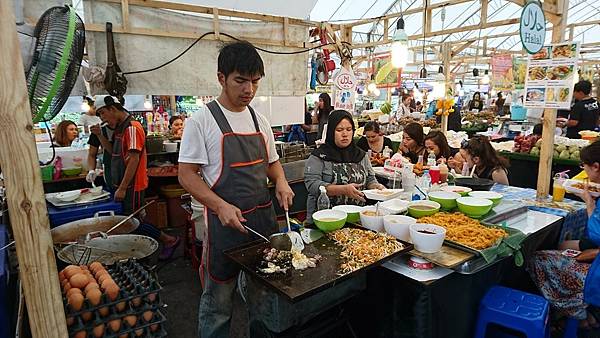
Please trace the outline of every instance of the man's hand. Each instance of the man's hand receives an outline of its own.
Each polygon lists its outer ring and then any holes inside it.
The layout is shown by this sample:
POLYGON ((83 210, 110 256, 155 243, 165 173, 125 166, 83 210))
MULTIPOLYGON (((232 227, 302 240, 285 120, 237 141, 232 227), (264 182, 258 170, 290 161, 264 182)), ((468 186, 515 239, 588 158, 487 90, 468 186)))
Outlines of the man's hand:
POLYGON ((359 189, 361 186, 360 184, 352 183, 353 184, 348 184, 343 187, 345 187, 344 191, 344 195, 356 200, 363 202, 365 202, 364 195, 359 189))
POLYGON ((595 248, 597 249, 591 249, 585 250, 575 258, 579 262, 585 262, 590 263, 594 261, 600 251, 600 249, 595 248))
POLYGON ((89 170, 88 174, 86 176, 86 181, 90 183, 94 182, 97 176, 97 175, 95 170, 89 170))
POLYGON ((242 222, 246 222, 246 219, 244 218, 240 209, 228 203, 223 202, 223 204, 217 208, 216 212, 219 219, 223 226, 231 227, 243 233, 247 233, 247 231, 242 224, 242 222))
POLYGON ((100 136, 101 132, 101 128, 100 125, 96 124, 89 127, 89 129, 91 133, 97 135, 95 136, 100 136))
POLYGON ((126 189, 119 187, 115 192, 114 199, 116 202, 120 202, 124 200, 126 195, 126 189))
POLYGON ((276 183, 276 196, 278 201, 280 205, 283 210, 288 211, 290 206, 293 204, 293 199, 295 195, 288 183, 285 179, 283 179, 276 183))

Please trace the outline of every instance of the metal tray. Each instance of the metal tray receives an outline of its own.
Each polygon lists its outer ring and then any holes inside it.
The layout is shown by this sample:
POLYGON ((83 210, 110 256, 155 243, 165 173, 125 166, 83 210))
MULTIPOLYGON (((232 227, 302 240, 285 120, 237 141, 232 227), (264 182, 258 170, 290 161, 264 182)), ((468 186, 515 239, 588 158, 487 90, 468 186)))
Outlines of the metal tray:
MULTIPOLYGON (((451 240, 445 239, 444 242, 446 245, 472 253, 479 257, 482 256, 482 251, 487 250, 493 248, 497 246, 501 243, 501 239, 496 242, 496 244, 484 249, 475 249, 462 244, 451 240)), ((480 221, 481 224, 487 227, 493 227, 502 229, 506 231, 510 234, 511 230, 516 231, 518 230, 507 227, 494 224, 489 224, 485 222, 480 221)))
POLYGON ((292 302, 296 302, 315 294, 340 282, 379 265, 400 255, 410 252, 413 248, 412 244, 398 240, 405 248, 361 269, 342 275, 338 274, 341 262, 340 255, 342 249, 326 236, 310 244, 306 244, 303 253, 310 257, 319 254, 323 257, 316 267, 300 271, 292 269, 285 274, 276 274, 268 276, 258 273, 257 268, 262 258, 262 251, 271 245, 262 241, 256 241, 240 247, 224 251, 227 256, 241 266, 242 270, 248 273, 276 292, 284 296, 292 302))
POLYGON ((59 193, 49 193, 45 195, 46 200, 50 203, 55 207, 60 208, 65 208, 75 206, 79 206, 91 204, 109 200, 111 197, 110 193, 104 190, 102 193, 96 196, 90 196, 87 198, 82 199, 82 197, 86 197, 87 194, 82 194, 82 196, 75 200, 70 202, 61 201, 54 197, 59 193))

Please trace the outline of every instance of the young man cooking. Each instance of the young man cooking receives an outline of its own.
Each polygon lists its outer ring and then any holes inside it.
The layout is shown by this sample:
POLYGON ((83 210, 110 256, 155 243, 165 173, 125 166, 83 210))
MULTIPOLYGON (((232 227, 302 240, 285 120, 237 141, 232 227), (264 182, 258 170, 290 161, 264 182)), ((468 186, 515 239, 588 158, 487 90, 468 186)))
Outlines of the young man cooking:
POLYGON ((223 254, 223 250, 238 246, 259 238, 245 230, 244 225, 267 237, 277 231, 275 215, 267 185, 267 177, 276 184, 276 196, 283 209, 288 210, 294 195, 286 180, 276 152, 272 130, 267 119, 253 110, 249 105, 256 93, 260 79, 265 75, 262 59, 254 47, 246 42, 236 42, 224 46, 219 53, 217 77, 222 89, 219 97, 189 119, 184 131, 179 158, 179 181, 188 192, 205 206, 206 224, 201 272, 203 288, 199 312, 199 334, 202 338, 229 337, 233 299, 239 271, 236 265, 223 254))
POLYGON ((600 110, 598 102, 595 98, 590 97, 592 86, 591 82, 586 80, 582 80, 574 85, 573 97, 577 101, 572 107, 568 122, 567 123, 567 131, 566 135, 568 138, 579 139, 581 138, 580 131, 587 130, 595 130, 598 126, 600 110))
MULTIPOLYGON (((147 160, 145 146, 145 132, 141 124, 133 119, 116 97, 110 96, 101 96, 96 98, 95 105, 96 111, 109 126, 114 126, 112 145, 107 145, 105 150, 111 147, 111 157, 109 171, 106 175, 110 175, 109 189, 114 192, 115 201, 122 202, 122 211, 125 215, 129 215, 144 205, 144 193, 148 185, 148 179, 146 171, 147 160)), ((180 238, 168 235, 151 225, 141 222, 134 233, 149 236, 163 243, 163 249, 158 258, 165 260, 171 258, 176 248, 180 243, 180 238)))

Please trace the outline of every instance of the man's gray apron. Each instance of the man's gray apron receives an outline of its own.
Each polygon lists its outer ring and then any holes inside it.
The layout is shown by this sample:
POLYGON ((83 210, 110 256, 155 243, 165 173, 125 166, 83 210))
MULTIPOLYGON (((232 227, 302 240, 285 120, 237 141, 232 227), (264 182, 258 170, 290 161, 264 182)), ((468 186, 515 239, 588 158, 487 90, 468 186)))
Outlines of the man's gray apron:
MULTIPOLYGON (((223 135, 221 139, 221 152, 222 162, 221 173, 211 189, 220 197, 241 210, 244 218, 247 220, 246 225, 267 237, 277 231, 275 214, 267 185, 268 153, 264 137, 260 130, 254 110, 248 106, 251 115, 256 129, 256 133, 234 133, 224 114, 216 102, 212 101, 207 106, 215 119, 223 135)), ((215 211, 207 209, 206 213, 207 235, 205 251, 208 255, 208 266, 203 268, 207 268, 209 277, 218 282, 224 282, 236 277, 239 271, 238 267, 224 255, 222 251, 242 245, 250 241, 258 239, 256 235, 244 234, 233 228, 222 225, 215 211)))
MULTIPOLYGON (((123 150, 124 146, 123 141, 124 133, 131 124, 132 116, 130 115, 120 124, 114 129, 113 135, 112 154, 110 164, 111 186, 113 190, 116 190, 119 186, 121 182, 124 177, 126 167, 125 160, 122 155, 123 150)), ((132 179, 131 185, 132 187, 135 181, 132 179)))

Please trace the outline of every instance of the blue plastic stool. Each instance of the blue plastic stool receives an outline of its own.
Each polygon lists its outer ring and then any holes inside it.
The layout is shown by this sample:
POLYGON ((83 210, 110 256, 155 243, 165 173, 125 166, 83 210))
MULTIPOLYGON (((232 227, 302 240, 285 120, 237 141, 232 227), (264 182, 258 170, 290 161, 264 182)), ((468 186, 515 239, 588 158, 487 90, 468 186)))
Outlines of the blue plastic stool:
POLYGON ((549 316, 549 304, 543 297, 509 288, 498 286, 493 286, 482 299, 479 310, 479 315, 474 338, 484 338, 488 324, 493 323, 508 328, 522 332, 529 338, 539 338, 550 337, 550 330, 548 326, 549 316))

